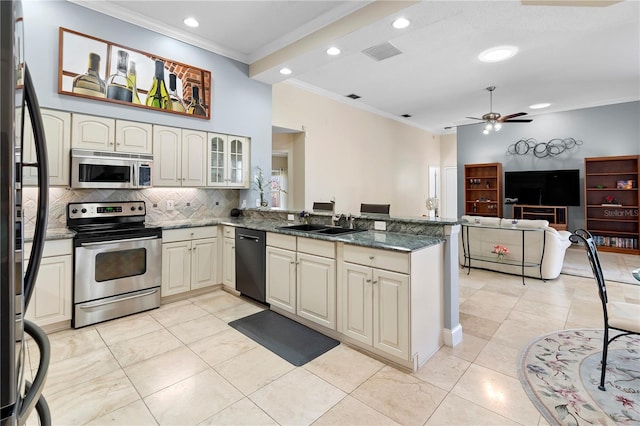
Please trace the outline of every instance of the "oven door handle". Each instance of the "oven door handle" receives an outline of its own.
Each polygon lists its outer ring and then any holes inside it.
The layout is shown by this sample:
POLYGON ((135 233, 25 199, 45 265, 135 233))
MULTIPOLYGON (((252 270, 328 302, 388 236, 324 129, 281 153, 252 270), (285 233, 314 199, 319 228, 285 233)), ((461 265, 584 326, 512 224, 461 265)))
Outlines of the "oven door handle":
POLYGON ((78 306, 81 309, 91 309, 103 306, 128 300, 151 295, 157 292, 158 290, 157 288, 149 290, 143 293, 132 295, 120 297, 108 301, 102 302, 98 302, 90 304, 85 304, 78 306))
POLYGON ((80 243, 80 246, 91 246, 104 245, 116 243, 132 242, 150 240, 159 239, 159 237, 155 236, 151 236, 149 237, 144 237, 128 239, 122 239, 106 241, 98 242, 84 243, 80 243))

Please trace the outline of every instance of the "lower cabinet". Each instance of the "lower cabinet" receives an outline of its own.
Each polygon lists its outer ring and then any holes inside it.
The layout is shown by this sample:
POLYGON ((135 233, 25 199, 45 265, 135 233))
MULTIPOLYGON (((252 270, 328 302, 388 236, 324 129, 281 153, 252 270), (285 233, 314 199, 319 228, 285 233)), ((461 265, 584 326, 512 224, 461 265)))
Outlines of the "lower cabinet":
POLYGON ((267 302, 276 307, 333 330, 336 330, 336 279, 335 256, 335 243, 331 242, 271 233, 267 233, 267 260, 266 270, 267 274, 267 302))
POLYGON ((342 333, 358 341, 398 357, 407 358, 409 346, 409 277, 405 274, 373 268, 367 266, 343 262, 342 298, 342 333))
POLYGON ((234 289, 236 288, 235 281, 235 227, 227 226, 223 226, 223 249, 222 257, 223 261, 222 270, 222 282, 224 285, 234 289))
POLYGON ((164 297, 211 286, 217 284, 217 226, 206 227, 186 228, 163 231, 162 258, 162 274, 161 295, 164 297))
MULTIPOLYGON (((25 318, 41 326, 45 326, 65 321, 70 321, 72 317, 72 272, 73 264, 72 257, 73 247, 71 238, 63 240, 52 240, 45 242, 43 254, 33 294, 26 312, 25 318)), ((27 257, 31 250, 31 243, 26 243, 23 252, 27 257)), ((24 263, 25 270, 28 262, 24 263)))

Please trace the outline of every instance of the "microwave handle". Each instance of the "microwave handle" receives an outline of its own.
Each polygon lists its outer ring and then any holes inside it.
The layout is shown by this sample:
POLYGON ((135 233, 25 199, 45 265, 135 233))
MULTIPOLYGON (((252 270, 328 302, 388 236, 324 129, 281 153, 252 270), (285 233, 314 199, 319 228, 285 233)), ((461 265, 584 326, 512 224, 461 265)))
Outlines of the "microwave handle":
POLYGON ((136 178, 136 168, 137 163, 133 163, 131 166, 132 170, 132 186, 136 188, 139 186, 139 183, 136 178))

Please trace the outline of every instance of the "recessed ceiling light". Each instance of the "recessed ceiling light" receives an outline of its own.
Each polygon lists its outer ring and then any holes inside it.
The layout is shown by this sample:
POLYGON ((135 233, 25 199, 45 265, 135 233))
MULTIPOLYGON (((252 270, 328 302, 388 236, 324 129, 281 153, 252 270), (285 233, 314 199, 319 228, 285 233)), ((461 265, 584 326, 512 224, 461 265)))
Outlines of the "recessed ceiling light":
POLYGON ((410 21, 408 19, 404 18, 397 18, 392 24, 393 27, 397 29, 402 29, 406 28, 410 25, 410 21))
POLYGON ((498 46, 486 50, 482 52, 478 55, 478 59, 483 62, 497 62, 506 60, 516 55, 518 51, 518 48, 514 46, 498 46))
POLYGON ((292 72, 293 71, 288 68, 282 68, 280 71, 281 74, 286 75, 290 75, 292 72))
POLYGON ((199 22, 194 18, 193 17, 189 17, 184 19, 184 24, 190 27, 192 27, 194 28, 199 26, 199 22))
POLYGON ((333 56, 339 55, 341 52, 341 50, 339 48, 335 47, 331 47, 326 50, 326 52, 327 54, 333 56))
POLYGON ((539 104, 534 104, 529 106, 530 109, 540 109, 549 107, 552 104, 548 103, 537 103, 539 104))

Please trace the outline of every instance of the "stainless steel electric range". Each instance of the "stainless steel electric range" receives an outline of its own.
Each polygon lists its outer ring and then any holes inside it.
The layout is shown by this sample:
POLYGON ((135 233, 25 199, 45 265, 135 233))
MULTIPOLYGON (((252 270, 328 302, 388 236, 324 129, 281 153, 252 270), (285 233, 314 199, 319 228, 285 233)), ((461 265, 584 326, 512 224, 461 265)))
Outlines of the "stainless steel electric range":
POLYGON ((67 227, 76 232, 74 239, 73 327, 77 328, 159 307, 162 264, 161 256, 162 230, 158 227, 145 225, 146 207, 143 201, 113 202, 71 203, 67 205, 67 227))

